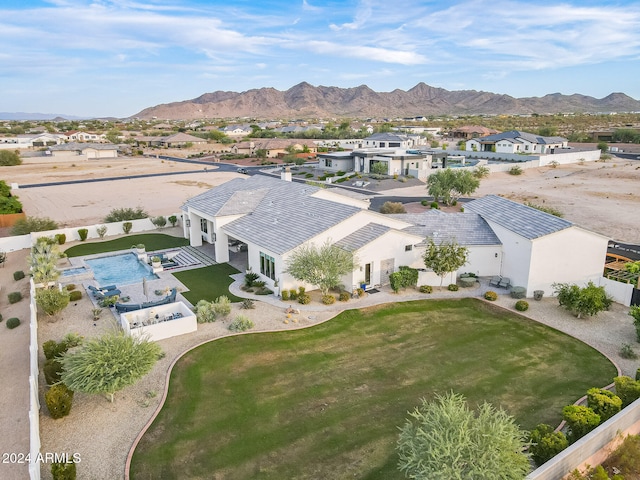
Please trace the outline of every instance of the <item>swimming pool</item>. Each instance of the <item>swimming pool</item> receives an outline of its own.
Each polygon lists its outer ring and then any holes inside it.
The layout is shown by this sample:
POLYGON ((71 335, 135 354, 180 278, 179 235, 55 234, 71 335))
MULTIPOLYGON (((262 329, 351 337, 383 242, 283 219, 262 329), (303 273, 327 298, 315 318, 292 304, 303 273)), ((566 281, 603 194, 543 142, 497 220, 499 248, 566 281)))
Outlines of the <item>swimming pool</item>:
POLYGON ((151 267, 138 260, 137 255, 133 253, 126 253, 124 254, 114 255, 85 260, 85 262, 93 271, 95 279, 101 286, 115 284, 119 286, 141 282, 143 278, 152 279, 159 278, 152 271, 151 267))

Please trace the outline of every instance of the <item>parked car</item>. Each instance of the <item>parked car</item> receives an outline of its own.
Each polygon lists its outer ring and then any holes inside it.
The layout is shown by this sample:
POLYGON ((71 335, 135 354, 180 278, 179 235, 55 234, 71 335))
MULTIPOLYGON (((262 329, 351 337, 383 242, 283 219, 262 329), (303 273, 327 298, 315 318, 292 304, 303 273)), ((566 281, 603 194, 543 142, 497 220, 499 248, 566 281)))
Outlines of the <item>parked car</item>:
POLYGON ((245 168, 238 168, 237 171, 237 173, 246 174, 248 174, 248 170, 245 168))

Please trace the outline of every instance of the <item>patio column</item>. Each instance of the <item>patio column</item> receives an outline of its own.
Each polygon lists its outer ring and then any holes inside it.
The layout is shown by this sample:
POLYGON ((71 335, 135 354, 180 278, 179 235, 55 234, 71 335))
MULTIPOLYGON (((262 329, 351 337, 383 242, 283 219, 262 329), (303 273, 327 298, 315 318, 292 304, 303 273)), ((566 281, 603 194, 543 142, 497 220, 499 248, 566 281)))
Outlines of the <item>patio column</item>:
POLYGON ((196 246, 202 246, 202 238, 200 228, 200 217, 193 214, 189 212, 187 221, 189 224, 189 231, 190 245, 195 247, 196 246))

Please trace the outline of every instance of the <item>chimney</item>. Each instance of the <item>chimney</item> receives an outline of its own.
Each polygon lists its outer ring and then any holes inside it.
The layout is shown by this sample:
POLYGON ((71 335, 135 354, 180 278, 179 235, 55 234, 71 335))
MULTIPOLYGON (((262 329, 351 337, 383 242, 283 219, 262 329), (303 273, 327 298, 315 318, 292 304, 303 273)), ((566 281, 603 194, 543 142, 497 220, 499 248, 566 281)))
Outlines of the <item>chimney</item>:
POLYGON ((281 180, 291 182, 292 180, 292 174, 289 166, 285 166, 287 167, 283 167, 281 173, 281 180))

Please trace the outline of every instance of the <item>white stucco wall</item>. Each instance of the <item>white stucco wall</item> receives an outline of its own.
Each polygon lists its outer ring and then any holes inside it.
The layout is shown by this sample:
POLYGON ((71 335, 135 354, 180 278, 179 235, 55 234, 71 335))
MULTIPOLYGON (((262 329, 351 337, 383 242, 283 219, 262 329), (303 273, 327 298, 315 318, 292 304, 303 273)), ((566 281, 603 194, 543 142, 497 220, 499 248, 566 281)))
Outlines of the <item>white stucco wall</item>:
POLYGON ((499 274, 510 279, 513 286, 527 286, 529 276, 531 253, 532 246, 531 241, 495 223, 488 221, 489 226, 493 229, 503 245, 502 252, 502 263, 500 269, 499 274))
POLYGON ((467 264, 466 264, 458 270, 463 273, 467 272, 474 273, 479 276, 490 276, 499 275, 502 261, 502 245, 489 245, 485 246, 468 246, 469 251, 467 264))
POLYGON ((552 284, 556 282, 565 283, 575 283, 583 287, 590 279, 597 285, 602 273, 607 250, 608 238, 574 226, 534 240, 532 244, 532 255, 531 266, 527 288, 527 295, 531 296, 534 290, 544 290, 545 294, 552 295, 552 284))

